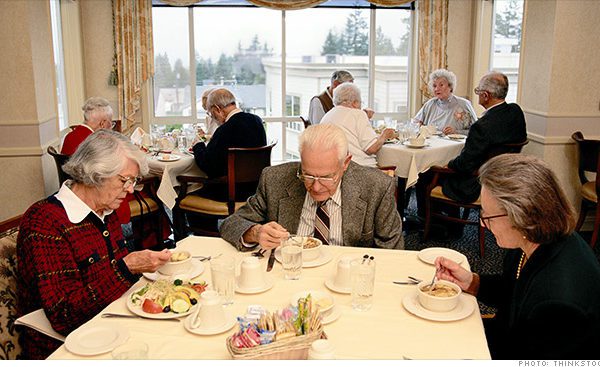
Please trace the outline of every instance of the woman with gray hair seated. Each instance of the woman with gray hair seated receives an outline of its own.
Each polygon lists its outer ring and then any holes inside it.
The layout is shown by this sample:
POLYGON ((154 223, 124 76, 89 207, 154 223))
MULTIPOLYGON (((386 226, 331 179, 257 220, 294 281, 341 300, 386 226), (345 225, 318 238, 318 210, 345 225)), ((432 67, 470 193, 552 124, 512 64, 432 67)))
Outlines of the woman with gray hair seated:
POLYGON ((463 98, 454 95, 453 92, 456 87, 456 75, 452 72, 445 69, 439 69, 434 71, 430 74, 428 86, 434 97, 427 101, 413 118, 423 125, 436 126, 437 129, 445 134, 452 134, 454 133, 467 134, 470 127, 477 119, 476 115, 471 102, 463 98))
POLYGON ((67 155, 72 155, 80 144, 90 135, 94 132, 100 129, 111 129, 113 126, 112 119, 113 115, 113 111, 107 99, 99 97, 90 97, 82 107, 84 115, 84 123, 81 125, 77 125, 73 126, 71 131, 66 135, 61 149, 61 153, 67 155))
POLYGON ((320 122, 324 124, 330 123, 339 127, 343 130, 348 140, 349 150, 353 161, 361 165, 376 167, 377 163, 375 155, 383 145, 387 139, 395 137, 395 129, 387 128, 378 136, 371 126, 369 120, 365 111, 361 110, 361 96, 359 88, 354 83, 343 83, 334 90, 333 97, 333 102, 335 107, 325 114, 320 122))
POLYGON ((454 282, 468 293, 475 295, 484 303, 498 308, 496 316, 488 322, 483 320, 492 359, 598 359, 600 339, 600 263, 589 246, 574 230, 576 221, 574 209, 567 199, 554 174, 546 163, 536 157, 517 154, 504 154, 491 159, 480 168, 481 194, 480 223, 493 233, 499 247, 507 249, 502 275, 478 275, 466 270, 451 260, 441 257, 435 260, 439 278, 454 282))
MULTIPOLYGON (((170 259, 170 252, 166 250, 158 252, 148 250, 130 252, 130 245, 123 237, 120 225, 113 211, 118 208, 128 192, 132 192, 139 176, 148 173, 148 168, 144 154, 138 149, 122 134, 108 130, 99 130, 85 140, 63 168, 73 179, 65 182, 57 193, 32 205, 23 216, 17 242, 19 315, 24 315, 41 308, 45 311, 53 329, 62 335, 66 335, 92 318, 110 303, 125 293, 139 278, 143 272, 153 272, 170 259)), ((25 357, 32 359, 45 358, 61 344, 57 341, 31 329, 25 329, 22 340, 22 346, 25 357)))

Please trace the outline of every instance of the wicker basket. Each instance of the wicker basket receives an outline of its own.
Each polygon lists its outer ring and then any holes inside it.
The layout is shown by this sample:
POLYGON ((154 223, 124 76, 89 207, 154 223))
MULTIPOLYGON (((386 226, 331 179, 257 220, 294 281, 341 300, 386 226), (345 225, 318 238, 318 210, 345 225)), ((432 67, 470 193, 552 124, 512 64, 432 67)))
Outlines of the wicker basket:
POLYGON ((308 355, 308 350, 313 341, 320 339, 328 339, 321 327, 318 331, 308 334, 290 338, 264 345, 261 345, 249 348, 240 348, 233 346, 231 342, 232 336, 228 337, 226 341, 227 348, 233 359, 260 360, 306 360, 308 355))

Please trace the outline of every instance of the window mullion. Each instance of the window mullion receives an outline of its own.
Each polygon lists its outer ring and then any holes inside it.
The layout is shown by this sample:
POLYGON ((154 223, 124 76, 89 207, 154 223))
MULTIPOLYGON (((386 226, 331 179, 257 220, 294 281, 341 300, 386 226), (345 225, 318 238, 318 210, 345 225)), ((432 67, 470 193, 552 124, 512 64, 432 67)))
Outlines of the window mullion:
POLYGON ((197 115, 197 110, 196 83, 196 72, 195 49, 194 26, 193 7, 190 7, 188 11, 189 45, 189 78, 190 88, 191 110, 191 123, 196 123, 198 114, 197 115))
POLYGON ((376 42, 376 12, 373 7, 370 11, 370 18, 369 41, 368 77, 368 106, 374 106, 374 100, 375 64, 376 42))

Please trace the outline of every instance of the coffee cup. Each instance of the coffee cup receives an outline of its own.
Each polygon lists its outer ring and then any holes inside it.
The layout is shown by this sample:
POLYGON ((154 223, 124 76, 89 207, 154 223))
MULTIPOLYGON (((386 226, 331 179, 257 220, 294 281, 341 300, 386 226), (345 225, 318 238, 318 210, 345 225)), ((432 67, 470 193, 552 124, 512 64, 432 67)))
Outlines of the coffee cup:
POLYGON ((225 314, 221 299, 218 292, 211 290, 206 290, 200 295, 200 299, 192 322, 192 328, 215 328, 224 324, 226 320, 225 318, 225 314))
POLYGON ((260 263, 258 257, 247 257, 242 260, 241 267, 240 276, 238 282, 238 286, 242 288, 256 288, 260 287, 264 285, 264 274, 260 267, 260 263))
POLYGON ((335 348, 329 340, 325 339, 320 339, 313 342, 312 343, 307 356, 309 360, 331 360, 335 359, 335 348))
POLYGON ((411 138, 409 139, 409 143, 414 146, 423 146, 425 142, 425 138, 422 136, 418 136, 420 137, 411 138))
POLYGON ((350 265, 352 258, 349 256, 342 256, 339 260, 337 264, 337 271, 334 280, 334 285, 338 288, 348 289, 351 288, 351 280, 350 265))

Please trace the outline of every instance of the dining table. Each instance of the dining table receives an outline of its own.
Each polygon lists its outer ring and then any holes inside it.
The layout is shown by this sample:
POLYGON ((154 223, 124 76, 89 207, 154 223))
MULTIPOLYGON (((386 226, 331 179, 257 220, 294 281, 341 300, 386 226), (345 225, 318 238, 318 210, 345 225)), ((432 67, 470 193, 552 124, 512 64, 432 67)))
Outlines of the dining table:
MULTIPOLYGON (((289 306, 291 297, 297 292, 308 291, 330 292, 334 301, 334 315, 324 327, 327 338, 334 347, 336 359, 491 359, 477 302, 472 295, 461 294, 460 304, 455 311, 436 313, 420 308, 416 300, 416 284, 394 284, 393 281, 406 281, 409 276, 430 280, 435 271, 432 261, 438 255, 451 250, 430 248, 427 252, 350 247, 322 246, 320 256, 310 263, 304 263, 299 280, 286 280, 278 257, 271 272, 266 272, 268 255, 260 259, 260 265, 265 271, 269 286, 255 294, 235 293, 233 303, 225 307, 226 313, 231 318, 245 315, 250 307, 259 305, 272 312, 289 306), (342 257, 362 258, 365 254, 373 257, 375 264, 375 283, 371 309, 364 311, 354 310, 351 305, 351 295, 332 291, 327 285, 336 272, 338 260, 342 257)), ((148 359, 202 359, 225 360, 232 358, 226 346, 226 338, 235 333, 238 327, 236 322, 230 330, 223 330, 215 335, 198 335, 187 330, 184 326, 185 317, 179 322, 141 318, 102 318, 103 313, 132 314, 126 303, 131 294, 161 275, 146 274, 122 296, 114 301, 89 321, 73 332, 84 337, 85 331, 95 328, 119 328, 126 330, 131 341, 141 341, 148 345, 148 359)), ((240 265, 245 256, 252 256, 251 252, 241 252, 221 238, 191 236, 178 242, 176 249, 189 251, 192 255, 213 256, 232 256, 236 263, 236 274, 240 274, 240 265)), ((111 352, 85 356, 72 353, 63 343, 48 359, 111 359, 111 352)), ((210 261, 194 260, 198 261, 191 282, 205 281, 211 289, 210 261)), ((468 259, 459 254, 460 265, 469 269, 468 259)))
MULTIPOLYGON (((169 153, 153 152, 148 153, 147 160, 149 168, 149 174, 160 177, 160 182, 156 192, 158 197, 165 206, 172 210, 175 205, 177 194, 176 188, 181 185, 177 180, 177 176, 184 175, 202 177, 207 177, 205 173, 196 165, 194 158, 193 153, 186 151, 175 150, 169 153)), ((190 192, 200 188, 201 184, 190 184, 189 190, 190 192)))
MULTIPOLYGON (((426 138, 424 146, 412 146, 407 141, 393 140, 383 145, 377 154, 377 161, 379 166, 396 166, 395 174, 398 178, 398 192, 403 193, 410 187, 416 184, 419 174, 426 171, 433 166, 444 166, 452 159, 459 155, 465 144, 466 137, 458 138, 453 138, 443 135, 433 135, 426 138)), ((404 208, 404 195, 398 195, 397 202, 398 208, 404 208)))

